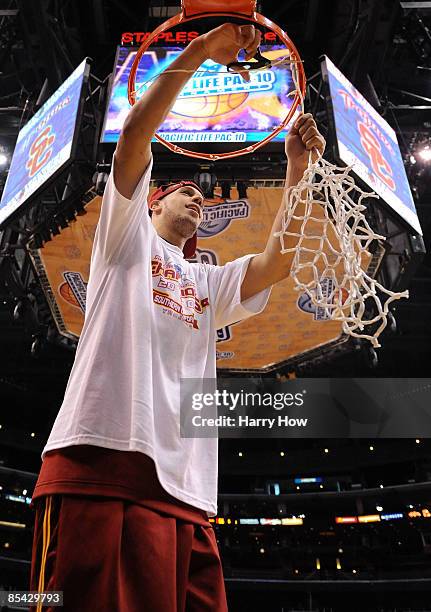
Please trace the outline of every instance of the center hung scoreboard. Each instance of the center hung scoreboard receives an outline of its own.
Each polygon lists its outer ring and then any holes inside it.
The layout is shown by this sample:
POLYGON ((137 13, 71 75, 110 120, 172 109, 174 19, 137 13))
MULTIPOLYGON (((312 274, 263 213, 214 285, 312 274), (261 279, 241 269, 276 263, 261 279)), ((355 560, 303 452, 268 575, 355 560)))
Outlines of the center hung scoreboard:
MULTIPOLYGON (((176 143, 186 147, 188 143, 235 145, 239 143, 248 144, 260 141, 277 128, 292 106, 292 96, 288 94, 294 89, 291 72, 287 64, 250 73, 251 79, 248 84, 239 74, 228 72, 225 67, 208 59, 191 77, 181 92, 175 104, 158 131, 159 135, 169 142, 176 143)), ((126 116, 130 110, 128 98, 128 78, 137 51, 136 47, 118 46, 114 72, 112 78, 108 105, 101 137, 101 143, 117 143, 126 116)), ((136 79, 137 97, 149 87, 156 77, 176 59, 184 48, 177 46, 159 46, 147 50, 141 59, 136 79)), ((275 60, 286 56, 285 47, 274 45, 262 45, 261 50, 265 57, 275 60)), ((274 138, 275 142, 284 142, 284 135, 283 131, 274 138)))
POLYGON ((334 134, 335 148, 335 157, 342 163, 353 167, 353 172, 385 202, 396 214, 399 219, 416 233, 422 236, 422 231, 406 172, 396 133, 388 123, 335 65, 326 55, 321 63, 322 75, 327 87, 329 112, 334 134))
POLYGON ((0 205, 0 226, 12 220, 22 212, 23 207, 35 197, 74 159, 77 148, 85 94, 90 72, 90 60, 86 57, 75 70, 21 129, 18 135, 0 205))

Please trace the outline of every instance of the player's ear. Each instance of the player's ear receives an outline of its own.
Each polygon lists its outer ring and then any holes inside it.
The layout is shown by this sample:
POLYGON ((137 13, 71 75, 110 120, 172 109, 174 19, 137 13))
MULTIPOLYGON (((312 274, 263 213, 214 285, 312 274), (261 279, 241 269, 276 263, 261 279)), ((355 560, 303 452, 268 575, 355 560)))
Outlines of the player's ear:
POLYGON ((155 200, 151 202, 150 206, 151 214, 156 214, 160 213, 162 205, 161 201, 159 200, 155 200))

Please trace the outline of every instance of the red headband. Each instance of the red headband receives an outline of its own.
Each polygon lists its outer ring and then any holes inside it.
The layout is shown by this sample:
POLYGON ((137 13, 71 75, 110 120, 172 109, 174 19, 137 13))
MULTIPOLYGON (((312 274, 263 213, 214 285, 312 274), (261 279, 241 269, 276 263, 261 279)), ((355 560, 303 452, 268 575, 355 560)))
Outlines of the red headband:
MULTIPOLYGON (((151 203, 156 200, 159 200, 180 188, 186 186, 192 186, 198 190, 204 198, 204 194, 201 188, 193 181, 180 181, 182 182, 159 186, 149 197, 148 200, 148 205, 151 215, 151 203)), ((197 234, 195 233, 192 237, 187 240, 183 248, 184 257, 188 259, 193 257, 195 254, 197 242, 197 234)))

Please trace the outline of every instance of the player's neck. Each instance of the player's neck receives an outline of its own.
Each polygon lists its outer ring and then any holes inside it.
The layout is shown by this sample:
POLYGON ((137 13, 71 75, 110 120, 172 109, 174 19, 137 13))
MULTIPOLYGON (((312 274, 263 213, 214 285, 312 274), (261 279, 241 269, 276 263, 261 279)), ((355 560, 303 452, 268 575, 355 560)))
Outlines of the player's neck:
POLYGON ((155 227, 156 231, 159 236, 164 240, 169 243, 181 249, 182 250, 184 246, 187 239, 180 235, 176 232, 168 228, 160 227, 155 227))

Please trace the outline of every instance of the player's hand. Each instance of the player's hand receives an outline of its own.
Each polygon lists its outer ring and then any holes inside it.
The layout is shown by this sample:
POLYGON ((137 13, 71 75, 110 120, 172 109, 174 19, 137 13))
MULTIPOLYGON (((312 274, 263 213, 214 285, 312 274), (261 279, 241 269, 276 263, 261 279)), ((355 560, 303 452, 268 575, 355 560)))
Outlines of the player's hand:
MULTIPOLYGON (((230 23, 226 23, 212 30, 198 38, 204 49, 207 57, 217 63, 225 65, 238 60, 238 54, 241 49, 246 49, 246 61, 254 57, 261 41, 261 32, 251 25, 245 25, 241 26, 230 23)), ((248 82, 250 81, 250 76, 247 70, 234 69, 248 82)))
POLYGON ((287 135, 285 141, 285 151, 289 163, 301 169, 307 167, 309 158, 309 154, 313 149, 312 158, 313 162, 319 157, 314 149, 318 151, 319 155, 323 155, 326 144, 325 140, 318 129, 315 121, 311 113, 301 114, 296 120, 290 131, 287 135))

